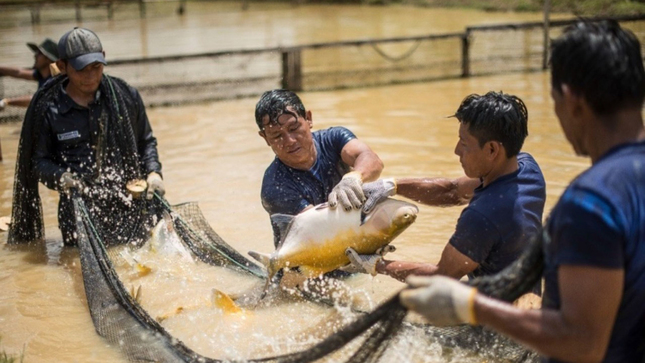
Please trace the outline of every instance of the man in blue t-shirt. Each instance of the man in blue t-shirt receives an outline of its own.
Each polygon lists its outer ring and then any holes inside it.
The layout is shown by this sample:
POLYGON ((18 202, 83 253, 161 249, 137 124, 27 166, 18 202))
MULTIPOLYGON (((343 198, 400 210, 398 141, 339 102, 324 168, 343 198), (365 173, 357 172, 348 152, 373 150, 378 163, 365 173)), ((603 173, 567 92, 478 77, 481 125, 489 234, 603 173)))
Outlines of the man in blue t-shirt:
MULTIPOLYGON (((361 208, 365 199, 362 189, 363 181, 376 180, 383 168, 383 164, 377 155, 363 142, 357 139, 353 133, 344 127, 333 127, 311 133, 313 122, 311 110, 305 110, 304 105, 296 94, 288 90, 276 89, 264 93, 256 105, 255 117, 259 130, 259 134, 272 149, 276 157, 266 170, 262 183, 261 196, 263 206, 270 215, 279 214, 295 215, 312 206, 329 201, 330 206, 334 208, 339 205, 346 210, 361 208)), ((272 222, 275 247, 280 239, 277 226, 272 222)))
MULTIPOLYGON (((527 135, 527 110, 523 102, 515 96, 494 92, 490 92, 482 96, 474 94, 464 98, 455 115, 459 122, 459 140, 455 149, 466 176, 455 180, 439 178, 411 178, 378 180, 364 185, 364 191, 368 198, 364 208, 368 213, 374 204, 384 198, 398 194, 428 205, 443 206, 469 204, 462 212, 455 229, 437 264, 385 260, 378 255, 358 255, 350 248, 347 252, 352 264, 344 270, 387 274, 402 281, 409 275, 445 275, 457 278, 467 275, 471 278, 493 274, 500 271, 518 258, 527 245, 529 239, 541 230, 542 216, 546 196, 544 179, 538 165, 530 154, 519 152, 527 135)), ((541 289, 538 283, 533 291, 539 295, 541 289)))
MULTIPOLYGON (((33 81, 37 81, 39 89, 51 76, 50 65, 58 60, 57 43, 48 38, 38 45, 34 43, 27 43, 27 46, 31 49, 34 54, 34 66, 30 69, 26 69, 14 67, 0 66, 0 76, 6 76, 33 81)), ((33 95, 26 95, 24 96, 0 99, 0 112, 7 106, 28 107, 33 95)))
POLYGON ((477 293, 474 289, 449 279, 426 278, 421 280, 410 279, 409 283, 418 289, 405 291, 401 296, 402 303, 437 324, 480 323, 506 334, 541 353, 547 362, 603 362, 642 363, 645 359, 645 130, 642 117, 642 109, 645 97, 645 74, 639 41, 632 32, 622 29, 616 21, 589 22, 581 21, 566 29, 563 35, 553 42, 551 61, 552 96, 556 113, 567 139, 577 154, 590 157, 592 166, 576 178, 563 193, 548 219, 543 244, 545 289, 542 310, 520 310, 477 293))

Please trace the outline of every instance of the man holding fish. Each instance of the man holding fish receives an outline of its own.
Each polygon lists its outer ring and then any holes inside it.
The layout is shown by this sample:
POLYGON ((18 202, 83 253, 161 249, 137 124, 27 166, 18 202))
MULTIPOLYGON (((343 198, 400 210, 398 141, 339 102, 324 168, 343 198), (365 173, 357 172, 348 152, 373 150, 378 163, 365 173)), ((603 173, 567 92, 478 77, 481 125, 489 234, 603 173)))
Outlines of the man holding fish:
POLYGON ((615 21, 580 21, 564 30, 564 34, 552 42, 551 69, 552 96, 556 115, 567 139, 577 154, 590 157, 592 165, 571 182, 552 211, 545 228, 543 244, 545 289, 543 308, 539 310, 522 310, 500 301, 479 294, 477 290, 445 277, 420 277, 408 280, 412 288, 401 293, 401 302, 409 308, 425 316, 431 323, 443 325, 480 324, 506 334, 545 356, 544 362, 643 362, 645 350, 645 129, 642 116, 645 93, 645 72, 639 39, 631 32, 624 29, 615 21))
MULTIPOLYGON (((368 214, 375 205, 389 196, 398 194, 428 205, 443 206, 469 204, 462 212, 455 229, 437 264, 418 262, 384 260, 380 254, 360 255, 350 247, 346 253, 352 263, 344 270, 373 274, 380 273, 389 275, 402 281, 409 275, 445 275, 457 278, 467 275, 471 278, 497 273, 518 258, 530 239, 541 229, 542 215, 546 196, 544 179, 538 165, 530 154, 519 152, 528 133, 527 126, 528 112, 522 100, 517 97, 499 92, 490 92, 482 96, 475 94, 467 96, 462 102, 454 116, 459 122, 459 140, 455 149, 466 176, 453 180, 438 178, 410 178, 378 180, 363 186, 367 200, 363 209, 368 214)), ((541 289, 538 283, 533 291, 539 295, 541 289)))
MULTIPOLYGON (((276 155, 275 159, 266 170, 263 180, 261 194, 263 207, 270 215, 279 214, 295 215, 308 208, 328 201, 331 209, 339 205, 345 210, 360 209, 365 201, 365 197, 362 188, 363 181, 371 181, 377 179, 383 168, 383 163, 367 144, 358 139, 351 131, 343 127, 333 127, 312 132, 313 120, 311 111, 306 109, 297 95, 289 90, 275 89, 264 93, 256 105, 255 116, 259 134, 276 155)), ((272 222, 276 247, 279 240, 278 226, 272 222)))

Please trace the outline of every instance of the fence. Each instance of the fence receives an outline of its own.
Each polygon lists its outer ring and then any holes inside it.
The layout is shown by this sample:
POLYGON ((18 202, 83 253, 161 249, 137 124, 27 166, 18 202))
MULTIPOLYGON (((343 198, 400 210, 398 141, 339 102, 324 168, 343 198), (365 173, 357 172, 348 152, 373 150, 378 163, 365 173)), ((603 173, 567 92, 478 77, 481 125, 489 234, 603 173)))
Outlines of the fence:
MULTIPOLYGON (((105 72, 123 78, 138 89, 148 106, 182 104, 260 95, 265 90, 281 87, 299 91, 309 91, 372 86, 514 72, 542 71, 544 60, 543 22, 527 23, 469 27, 462 33, 456 33, 384 39, 376 39, 304 45, 290 48, 265 48, 149 58, 110 60, 105 72)), ((36 86, 23 81, 6 78, 0 78, 0 98, 33 92, 36 86)), ((645 41, 645 16, 615 18, 625 27, 631 29, 644 45, 645 41)), ((565 26, 577 19, 551 22, 550 37, 556 37, 565 26)), ((0 113, 0 121, 22 117, 24 110, 13 108, 0 113)))

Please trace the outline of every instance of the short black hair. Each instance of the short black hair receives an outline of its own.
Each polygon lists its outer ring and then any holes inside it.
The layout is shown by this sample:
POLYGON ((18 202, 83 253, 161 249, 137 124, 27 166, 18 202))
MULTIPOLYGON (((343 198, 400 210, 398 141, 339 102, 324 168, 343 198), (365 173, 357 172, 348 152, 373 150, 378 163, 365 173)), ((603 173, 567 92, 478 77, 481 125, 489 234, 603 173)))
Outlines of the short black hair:
POLYGON ((597 22, 583 19, 566 28, 563 34, 552 42, 551 57, 551 82, 554 89, 561 92, 563 84, 567 84, 574 93, 581 96, 587 101, 594 112, 599 115, 610 115, 624 108, 641 108, 645 97, 645 74, 639 41, 631 31, 623 29, 616 21, 608 20, 597 22))
POLYGON ((454 116, 462 123, 469 126, 469 132, 478 139, 480 147, 492 140, 500 142, 505 149, 508 158, 516 156, 519 152, 528 133, 527 123, 528 119, 528 111, 522 100, 515 96, 491 91, 482 96, 473 93, 463 100, 454 116))
POLYGON ((263 128, 263 118, 268 115, 269 117, 269 123, 277 123, 279 116, 285 113, 292 113, 287 110, 287 107, 291 106, 295 111, 297 116, 305 117, 305 108, 301 100, 294 92, 283 89, 274 89, 264 93, 256 105, 255 114, 256 123, 261 131, 263 128))

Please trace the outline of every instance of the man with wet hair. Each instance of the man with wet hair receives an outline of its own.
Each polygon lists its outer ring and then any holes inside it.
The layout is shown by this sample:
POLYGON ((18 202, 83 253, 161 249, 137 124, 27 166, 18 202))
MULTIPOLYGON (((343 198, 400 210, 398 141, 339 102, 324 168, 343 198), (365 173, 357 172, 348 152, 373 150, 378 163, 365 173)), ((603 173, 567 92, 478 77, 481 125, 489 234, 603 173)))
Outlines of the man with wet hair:
POLYGON ((564 192, 548 218, 543 241, 545 291, 542 310, 520 310, 500 301, 478 294, 476 290, 448 278, 409 278, 408 283, 415 288, 402 292, 402 304, 422 314, 432 323, 446 325, 469 323, 483 325, 508 335, 545 356, 547 362, 643 362, 645 355, 645 132, 642 116, 642 109, 645 96, 645 74, 639 41, 630 31, 623 29, 614 21, 591 22, 582 20, 568 28, 552 45, 551 67, 552 91, 556 114, 566 137, 576 154, 590 157, 592 166, 574 179, 564 192))
MULTIPOLYGON (((351 263, 345 270, 375 274, 380 273, 389 275, 402 281, 409 275, 444 275, 458 278, 467 275, 471 278, 497 273, 517 259, 527 245, 529 239, 541 230, 542 216, 546 195, 544 178, 538 165, 532 156, 520 151, 528 132, 527 127, 528 114, 525 105, 518 97, 499 92, 489 92, 484 95, 473 94, 465 97, 454 116, 459 122, 459 138, 454 152, 459 157, 466 176, 453 180, 438 178, 415 178, 383 179, 364 184, 364 191, 368 198, 363 211, 369 213, 372 207, 382 199, 398 194, 430 206, 454 206, 469 203, 459 218, 454 232, 436 265, 429 263, 385 260, 379 255, 359 255, 351 248, 346 251, 351 263)), ((541 289, 538 283, 533 291, 539 295, 541 289)))
MULTIPOLYGON (((333 127, 312 132, 313 120, 311 111, 306 109, 298 96, 289 90, 275 89, 264 93, 256 105, 255 116, 260 136, 273 151, 276 157, 266 170, 262 183, 261 196, 263 206, 270 215, 279 214, 295 215, 312 206, 329 201, 330 207, 334 208, 338 205, 346 210, 362 208, 365 198, 362 189, 363 181, 376 180, 383 169, 383 163, 375 153, 349 130, 343 127, 333 127)), ((276 247, 279 240, 279 232, 276 224, 272 222, 276 247)))
MULTIPOLYGON (((58 60, 58 55, 57 44, 47 37, 42 43, 38 45, 34 43, 27 43, 27 46, 31 49, 34 54, 34 64, 31 69, 27 69, 16 67, 4 66, 0 66, 0 76, 7 76, 15 78, 38 82, 38 87, 41 87, 47 80, 51 78, 50 65, 58 60)), ((27 107, 31 101, 32 95, 0 99, 0 111, 9 106, 27 107)))
POLYGON ((125 231, 129 223, 137 223, 143 214, 133 208, 136 203, 129 198, 125 187, 128 182, 143 179, 147 181, 146 199, 151 199, 155 192, 163 196, 164 191, 157 151, 157 143, 148 120, 143 102, 138 92, 121 80, 104 74, 105 54, 98 36, 89 29, 75 28, 62 35, 58 43, 58 67, 63 73, 40 88, 29 107, 23 124, 14 191, 14 201, 9 242, 14 243, 28 242, 44 238, 40 201, 38 194, 38 181, 59 192, 58 220, 65 245, 76 245, 78 237, 70 192, 73 188, 82 193, 93 218, 101 221, 101 229, 109 243, 128 239, 130 234, 125 231))

